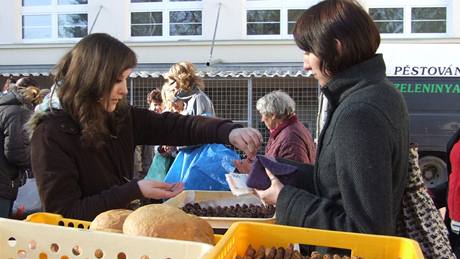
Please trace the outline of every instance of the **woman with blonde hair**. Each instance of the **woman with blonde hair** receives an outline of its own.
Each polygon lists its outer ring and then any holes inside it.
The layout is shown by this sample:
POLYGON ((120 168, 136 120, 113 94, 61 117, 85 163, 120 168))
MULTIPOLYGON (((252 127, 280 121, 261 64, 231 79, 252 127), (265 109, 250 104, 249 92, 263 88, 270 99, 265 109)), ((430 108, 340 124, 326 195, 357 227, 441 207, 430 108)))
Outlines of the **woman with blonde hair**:
POLYGON ((167 79, 170 86, 174 87, 174 91, 175 99, 184 102, 185 108, 184 114, 191 115, 196 115, 215 116, 215 111, 212 102, 208 96, 203 92, 204 88, 204 82, 197 74, 196 68, 191 62, 179 62, 172 66, 167 74, 167 79))

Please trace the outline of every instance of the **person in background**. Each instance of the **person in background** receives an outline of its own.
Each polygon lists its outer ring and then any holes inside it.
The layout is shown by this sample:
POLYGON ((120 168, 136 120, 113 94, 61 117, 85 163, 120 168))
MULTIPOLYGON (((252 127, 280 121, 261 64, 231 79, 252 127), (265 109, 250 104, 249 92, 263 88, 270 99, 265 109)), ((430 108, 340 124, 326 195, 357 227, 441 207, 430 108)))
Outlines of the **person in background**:
MULTIPOLYGON (((176 89, 174 84, 170 85, 167 81, 163 86, 161 90, 161 94, 163 102, 163 112, 172 112, 177 113, 184 114, 184 102, 179 100, 175 98, 176 89)), ((160 145, 155 148, 155 153, 171 159, 169 165, 171 164, 177 154, 177 147, 175 146, 160 145)))
POLYGON ((15 79, 11 76, 9 76, 5 81, 2 88, 2 93, 1 91, 0 96, 4 95, 8 93, 10 88, 12 88, 16 83, 16 79, 15 79))
POLYGON ((39 94, 39 98, 38 102, 39 104, 43 102, 44 98, 50 93, 50 89, 46 88, 42 89, 40 89, 39 94))
MULTIPOLYGON (((154 146, 147 145, 137 146, 135 150, 134 175, 134 179, 143 179, 146 175, 151 165, 154 154, 154 146)), ((147 98, 148 109, 155 112, 160 113, 163 111, 163 101, 161 95, 161 90, 156 88, 147 94, 147 98)))
MULTIPOLYGON (((168 171, 176 156, 178 151, 176 146, 162 145, 158 145, 154 147, 154 154, 153 159, 147 174, 147 178, 159 180, 163 181, 168 171)), ((181 114, 184 110, 178 103, 184 103, 174 97, 175 90, 174 86, 170 85, 169 83, 165 83, 161 89, 162 107, 162 112, 172 112, 181 114)))
POLYGON ((20 87, 14 87, 6 94, 0 97, 0 125, 1 129, 0 136, 0 147, 1 151, 0 158, 0 217, 8 217, 11 215, 13 204, 16 199, 19 186, 23 183, 26 170, 30 170, 30 154, 29 143, 26 132, 23 127, 33 112, 33 107, 39 102, 39 89, 33 86, 24 88, 20 87))
POLYGON ((174 197, 183 190, 183 183, 165 183, 148 179, 132 180, 134 157, 134 150, 137 145, 191 145, 216 142, 231 144, 253 157, 263 138, 257 130, 243 127, 228 120, 198 116, 185 116, 175 113, 164 112, 160 114, 128 105, 125 99, 128 93, 127 80, 137 62, 136 54, 127 46, 115 38, 105 33, 93 33, 80 40, 60 61, 54 69, 54 89, 56 97, 51 93, 50 104, 41 107, 51 107, 33 114, 27 125, 31 138, 31 152, 32 170, 36 178, 38 188, 44 211, 61 214, 65 217, 91 221, 99 213, 112 209, 128 207, 131 201, 144 198, 151 199, 161 199, 174 197))
POLYGON ((196 115, 215 116, 215 111, 212 102, 208 96, 203 92, 204 88, 204 82, 197 74, 195 66, 189 62, 179 62, 172 66, 167 74, 167 83, 175 89, 174 92, 175 98, 181 100, 185 105, 185 109, 183 113, 189 115, 196 115))
MULTIPOLYGON (((270 131, 269 139, 265 148, 265 155, 277 158, 282 158, 308 164, 314 164, 316 155, 316 147, 311 133, 298 119, 295 113, 295 101, 285 92, 278 90, 269 93, 259 99, 256 104, 256 107, 261 116, 261 120, 270 131)), ((240 173, 249 173, 252 163, 247 158, 233 163, 240 173)))
POLYGON ((460 258, 460 129, 458 129, 454 135, 449 139, 447 146, 447 152, 449 160, 447 164, 447 168, 449 173, 449 185, 448 192, 446 221, 448 222, 447 227, 449 230, 449 237, 453 251, 458 258, 460 258))
POLYGON ((16 86, 19 87, 26 87, 33 86, 37 88, 39 88, 39 86, 38 82, 31 77, 23 77, 19 79, 18 79, 16 83, 16 86))
POLYGON ((149 110, 159 113, 160 113, 164 110, 164 106, 163 101, 161 90, 157 88, 154 88, 147 96, 147 101, 149 108, 149 110))
POLYGON ((380 33, 369 15, 355 0, 325 0, 307 9, 297 21, 293 31, 295 42, 304 53, 304 69, 311 72, 318 81, 321 90, 328 99, 328 115, 317 146, 317 156, 313 174, 306 174, 311 185, 305 189, 300 189, 287 185, 283 185, 271 172, 267 171, 271 181, 271 187, 266 190, 257 190, 258 195, 269 204, 276 204, 276 215, 278 224, 342 231, 389 235, 396 235, 397 216, 400 212, 402 199, 408 178, 409 119, 406 104, 400 92, 395 89, 385 74, 386 69, 382 55, 376 53, 380 43, 380 33))
POLYGON ((172 110, 172 112, 176 112, 185 115, 189 115, 187 114, 186 103, 180 99, 175 98, 172 102, 171 104, 172 110))

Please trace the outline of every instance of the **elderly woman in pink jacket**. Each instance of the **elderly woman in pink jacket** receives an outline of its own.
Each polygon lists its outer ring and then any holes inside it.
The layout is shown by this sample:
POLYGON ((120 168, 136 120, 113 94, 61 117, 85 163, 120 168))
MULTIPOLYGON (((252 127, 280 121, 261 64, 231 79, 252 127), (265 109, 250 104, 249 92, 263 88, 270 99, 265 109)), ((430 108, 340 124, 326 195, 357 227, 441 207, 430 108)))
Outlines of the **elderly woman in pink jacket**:
MULTIPOLYGON (((265 155, 277 158, 282 158, 306 164, 314 164, 316 156, 316 147, 310 130, 303 125, 298 119, 295 113, 295 102, 287 93, 279 90, 268 93, 257 101, 256 107, 262 118, 261 119, 269 130, 270 134, 265 150, 265 155)), ((240 173, 246 173, 250 172, 252 161, 249 159, 245 159, 233 162, 240 173)))

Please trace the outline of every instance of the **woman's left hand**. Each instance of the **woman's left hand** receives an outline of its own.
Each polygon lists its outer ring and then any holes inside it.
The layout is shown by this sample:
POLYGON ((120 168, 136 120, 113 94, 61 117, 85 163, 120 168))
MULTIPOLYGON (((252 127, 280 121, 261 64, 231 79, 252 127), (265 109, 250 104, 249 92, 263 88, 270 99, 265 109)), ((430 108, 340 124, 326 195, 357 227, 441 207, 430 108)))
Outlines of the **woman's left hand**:
POLYGON ((267 204, 271 205, 275 205, 277 201, 279 194, 284 186, 279 180, 277 177, 272 174, 269 170, 265 169, 265 170, 271 181, 271 185, 268 189, 264 190, 255 190, 256 195, 264 202, 267 204))
POLYGON ((184 187, 184 183, 176 183, 172 184, 153 180, 145 179, 140 179, 137 183, 142 194, 145 198, 156 199, 168 199, 174 197, 183 191, 184 187))
POLYGON ((229 137, 229 142, 234 146, 245 153, 248 158, 254 158, 257 153, 257 151, 261 144, 263 140, 261 133, 257 129, 251 128, 236 128, 231 131, 229 137))

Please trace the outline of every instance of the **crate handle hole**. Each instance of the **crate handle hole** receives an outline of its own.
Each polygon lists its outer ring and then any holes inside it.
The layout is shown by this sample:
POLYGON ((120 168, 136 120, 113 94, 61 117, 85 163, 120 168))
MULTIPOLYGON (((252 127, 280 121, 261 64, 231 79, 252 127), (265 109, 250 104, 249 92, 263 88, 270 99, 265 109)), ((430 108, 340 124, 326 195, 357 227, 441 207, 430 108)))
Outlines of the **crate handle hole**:
POLYGON ((78 228, 83 229, 85 229, 85 226, 82 224, 78 224, 78 228))
POLYGON ((76 245, 72 248, 72 251, 73 255, 77 256, 81 255, 81 250, 80 246, 76 245))
POLYGON ((94 255, 95 257, 99 259, 103 257, 104 256, 104 252, 100 249, 96 249, 94 255))
POLYGON ((69 222, 68 225, 68 227, 74 227, 74 224, 71 222, 69 222))
POLYGON ((10 237, 8 240, 8 245, 11 247, 15 247, 17 243, 16 239, 14 237, 10 237))
POLYGON ((36 249, 37 245, 37 242, 34 240, 30 240, 28 245, 29 249, 33 250, 36 249))
POLYGON ((65 226, 64 222, 62 221, 58 221, 58 225, 61 226, 65 226))
POLYGON ((17 252, 18 258, 19 258, 23 259, 21 258, 26 258, 27 254, 28 253, 24 250, 18 250, 17 252))
POLYGON ((59 245, 56 243, 52 243, 50 246, 50 250, 55 253, 57 253, 59 250, 59 245))
POLYGON ((120 252, 119 254, 118 252, 117 259, 126 259, 126 254, 124 252, 120 252))

